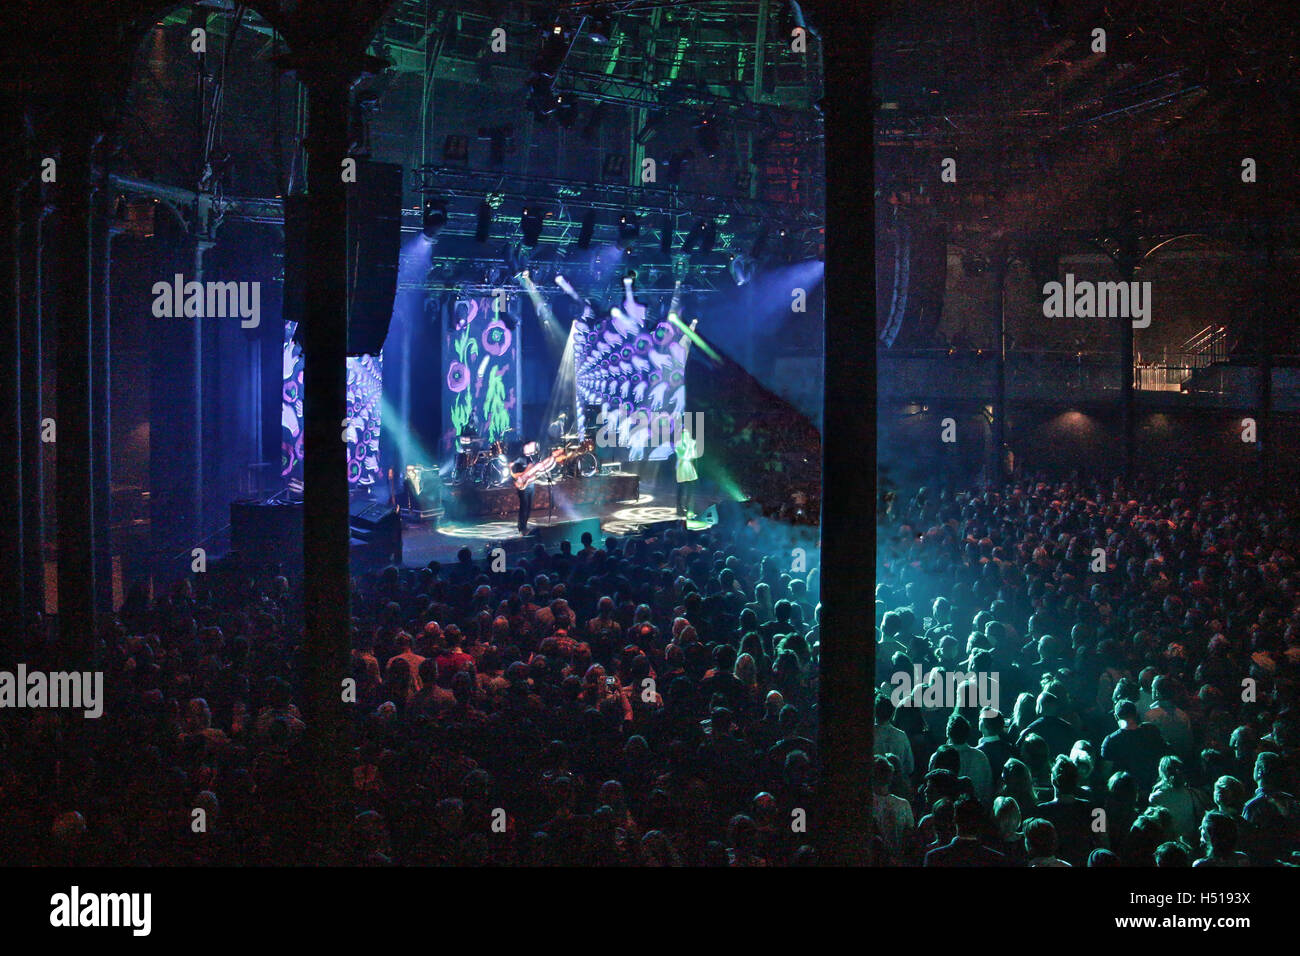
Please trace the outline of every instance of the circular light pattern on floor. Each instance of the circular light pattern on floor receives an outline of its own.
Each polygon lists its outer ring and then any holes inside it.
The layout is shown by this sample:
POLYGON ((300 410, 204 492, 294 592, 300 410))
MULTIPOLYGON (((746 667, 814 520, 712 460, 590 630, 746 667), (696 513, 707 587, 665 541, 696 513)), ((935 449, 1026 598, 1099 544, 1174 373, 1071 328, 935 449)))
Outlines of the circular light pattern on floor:
MULTIPOLYGON (((677 519, 675 507, 651 506, 655 496, 641 493, 635 502, 625 502, 621 509, 601 518, 601 529, 603 534, 624 535, 634 533, 644 524, 677 519)), ((517 522, 513 520, 498 520, 486 522, 466 523, 439 523, 438 533, 451 537, 472 540, 499 540, 517 537, 517 522)), ((529 528, 538 527, 534 522, 529 528)))

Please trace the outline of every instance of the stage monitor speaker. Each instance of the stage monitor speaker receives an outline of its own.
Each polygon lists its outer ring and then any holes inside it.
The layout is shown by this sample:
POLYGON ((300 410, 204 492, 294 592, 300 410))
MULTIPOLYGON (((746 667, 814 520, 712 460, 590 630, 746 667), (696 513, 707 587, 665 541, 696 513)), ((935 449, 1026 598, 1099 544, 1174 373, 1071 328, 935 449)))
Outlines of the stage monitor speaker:
POLYGON ((443 513, 442 493, 444 484, 438 468, 425 466, 414 466, 415 476, 404 478, 403 485, 405 500, 405 512, 409 517, 422 521, 443 513))
POLYGON ((599 542, 601 538, 599 518, 587 518, 577 520, 558 522, 552 525, 537 525, 534 537, 549 549, 558 548, 561 541, 569 540, 575 552, 581 549, 581 539, 584 532, 591 533, 594 542, 599 542))
POLYGON ((403 169, 400 165, 363 161, 358 162, 356 182, 348 185, 347 249, 348 303, 348 355, 379 354, 387 336, 395 299, 401 243, 401 225, 403 169))
POLYGON ((670 531, 678 531, 685 530, 686 526, 685 519, 681 518, 652 522, 641 526, 639 533, 651 537, 660 537, 670 531))
POLYGON ((401 560, 402 540, 401 524, 397 510, 384 503, 361 498, 350 503, 350 516, 349 520, 351 537, 383 560, 397 562, 401 560))
POLYGON ((392 519, 396 517, 396 511, 386 503, 360 498, 351 502, 349 507, 350 515, 350 525, 354 534, 372 534, 381 529, 392 519))
POLYGON ((752 518, 761 516, 761 507, 751 500, 742 502, 725 499, 711 505, 700 515, 700 519, 710 526, 716 526, 720 525, 725 529, 731 529, 743 524, 752 518))
POLYGON ((246 501, 231 502, 231 547, 245 563, 281 562, 296 565, 302 564, 303 522, 303 510, 301 502, 290 503, 246 501))

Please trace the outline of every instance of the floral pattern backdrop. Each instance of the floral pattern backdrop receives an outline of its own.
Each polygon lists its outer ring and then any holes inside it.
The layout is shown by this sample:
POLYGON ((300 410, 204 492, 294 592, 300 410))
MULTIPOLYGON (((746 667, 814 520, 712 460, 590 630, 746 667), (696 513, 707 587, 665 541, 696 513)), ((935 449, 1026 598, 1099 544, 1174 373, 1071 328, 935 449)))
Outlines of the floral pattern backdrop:
POLYGON ((518 425, 518 410, 516 393, 518 344, 517 327, 513 328, 497 314, 496 301, 491 298, 465 298, 453 302, 444 353, 449 358, 445 379, 449 399, 443 402, 449 416, 445 447, 451 448, 452 440, 472 418, 480 435, 490 442, 500 440, 507 430, 518 425))
MULTIPOLYGON (((381 421, 382 377, 382 357, 377 354, 347 358, 347 433, 348 477, 351 485, 372 486, 380 476, 378 456, 381 421)), ((289 322, 284 324, 281 471, 282 478, 301 478, 303 451, 303 360, 301 348, 292 340, 297 323, 289 322)))

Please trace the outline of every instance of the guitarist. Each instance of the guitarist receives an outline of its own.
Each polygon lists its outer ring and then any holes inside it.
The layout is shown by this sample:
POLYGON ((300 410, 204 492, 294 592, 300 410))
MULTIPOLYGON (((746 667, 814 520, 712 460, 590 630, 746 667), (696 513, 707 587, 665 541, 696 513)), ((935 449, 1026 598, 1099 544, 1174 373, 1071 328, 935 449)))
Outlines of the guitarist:
POLYGON ((537 478, 551 474, 560 465, 573 458, 591 451, 594 446, 588 439, 579 445, 558 450, 541 460, 529 465, 524 458, 517 459, 510 468, 519 498, 519 531, 521 536, 526 535, 528 518, 531 512, 534 489, 533 485, 537 478))
MULTIPOLYGON (((519 503, 518 508, 518 530, 521 537, 526 536, 528 521, 531 513, 535 487, 534 482, 530 480, 521 488, 516 485, 519 503)), ((516 478, 528 470, 528 465, 522 457, 514 461, 509 469, 516 478)))

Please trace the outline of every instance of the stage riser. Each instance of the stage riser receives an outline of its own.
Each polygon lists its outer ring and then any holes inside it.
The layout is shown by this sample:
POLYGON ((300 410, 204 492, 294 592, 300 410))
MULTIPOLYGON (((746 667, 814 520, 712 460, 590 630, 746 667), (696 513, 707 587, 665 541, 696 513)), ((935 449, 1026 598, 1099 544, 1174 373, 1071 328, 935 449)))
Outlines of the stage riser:
MULTIPOLYGON (((619 474, 558 482, 553 486, 537 483, 531 512, 534 518, 544 517, 550 508, 552 489, 555 496, 555 514, 560 514, 618 502, 638 500, 639 494, 639 476, 619 474)), ((491 488, 456 486, 444 488, 443 503, 447 510, 447 518, 455 520, 471 520, 492 517, 512 517, 518 514, 518 496, 512 485, 491 488)))
POLYGON ((602 545, 604 538, 601 532, 599 518, 586 518, 557 522, 553 525, 544 525, 532 526, 527 537, 519 538, 515 537, 492 542, 488 547, 489 557, 492 549, 502 548, 511 558, 531 553, 539 543, 551 552, 559 551, 561 541, 568 540, 575 552, 581 549, 583 532, 590 533, 597 547, 602 545))

